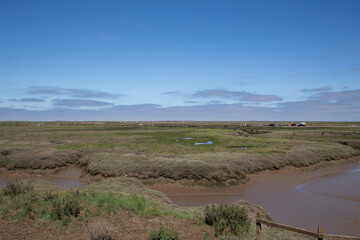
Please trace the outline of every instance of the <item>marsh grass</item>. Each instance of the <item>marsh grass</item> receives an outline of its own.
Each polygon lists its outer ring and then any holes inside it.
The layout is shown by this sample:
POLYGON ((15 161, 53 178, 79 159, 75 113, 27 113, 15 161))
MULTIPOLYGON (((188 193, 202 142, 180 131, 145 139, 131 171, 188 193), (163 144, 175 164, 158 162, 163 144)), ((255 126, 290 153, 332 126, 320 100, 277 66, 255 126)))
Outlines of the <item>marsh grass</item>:
POLYGON ((86 169, 90 173, 94 175, 99 174, 106 176, 124 176, 142 178, 153 178, 164 177, 177 180, 182 179, 205 179, 211 181, 223 182, 230 179, 240 180, 245 179, 246 175, 268 169, 279 169, 286 166, 302 167, 311 165, 319 162, 347 158, 359 154, 359 152, 348 146, 336 143, 322 143, 304 142, 302 145, 294 146, 289 150, 280 151, 277 149, 261 154, 247 151, 241 152, 210 152, 199 154, 187 154, 172 156, 153 156, 138 154, 124 154, 118 153, 100 152, 89 154, 79 161, 86 169))
POLYGON ((83 156, 83 152, 71 151, 59 151, 49 148, 44 149, 34 149, 26 151, 19 151, 7 157, 7 168, 11 170, 14 169, 20 168, 43 169, 61 167, 70 164, 74 163, 83 156))
POLYGON ((242 181, 249 174, 268 169, 277 169, 289 165, 299 167, 311 165, 319 162, 351 157, 360 154, 360 129, 352 127, 344 127, 346 123, 335 123, 329 127, 307 127, 303 128, 293 127, 249 127, 249 125, 261 125, 266 123, 249 122, 246 128, 241 126, 242 122, 230 124, 225 122, 198 122, 182 124, 178 123, 150 123, 145 127, 139 127, 137 123, 105 123, 101 125, 91 123, 81 124, 74 122, 35 123, 38 126, 21 122, 17 123, 3 123, 0 127, 0 167, 11 169, 23 168, 42 169, 59 167, 74 163, 85 168, 92 175, 100 174, 107 177, 112 176, 130 176, 138 178, 154 178, 163 177, 176 180, 183 179, 205 180, 217 182, 225 182, 229 180, 242 181), (194 146, 194 143, 211 141, 215 144, 194 146), (233 149, 237 147, 247 147, 247 149, 233 149))

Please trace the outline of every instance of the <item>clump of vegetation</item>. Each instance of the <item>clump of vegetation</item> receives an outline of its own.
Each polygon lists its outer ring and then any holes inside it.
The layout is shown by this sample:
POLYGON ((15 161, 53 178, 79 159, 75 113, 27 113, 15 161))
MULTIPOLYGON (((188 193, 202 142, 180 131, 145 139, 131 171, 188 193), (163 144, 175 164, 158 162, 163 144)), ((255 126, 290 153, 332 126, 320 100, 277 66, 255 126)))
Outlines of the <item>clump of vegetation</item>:
POLYGON ((352 147, 354 149, 360 150, 360 141, 358 140, 353 140, 351 141, 339 141, 339 143, 344 145, 352 147))
POLYGON ((73 151, 57 151, 50 148, 44 149, 35 149, 20 151, 13 154, 7 157, 9 162, 6 167, 11 170, 20 168, 25 169, 23 168, 38 169, 50 169, 58 167, 66 166, 66 165, 74 163, 83 156, 81 152, 73 151))
POLYGON ((247 211, 243 208, 233 205, 219 204, 221 205, 211 205, 206 206, 205 211, 205 223, 211 226, 214 226, 215 233, 217 236, 226 235, 236 235, 245 234, 249 232, 250 226, 250 220, 247 211))
POLYGON ((148 238, 148 240, 178 240, 179 238, 178 236, 178 232, 172 228, 168 228, 168 227, 161 226, 160 229, 153 231, 148 238))
POLYGON ((29 184, 21 184, 20 182, 16 181, 15 182, 11 182, 6 185, 2 190, 2 194, 5 196, 7 196, 14 197, 19 195, 24 194, 32 190, 34 188, 29 184))
POLYGON ((114 231, 112 227, 106 222, 102 220, 98 220, 87 224, 90 237, 91 240, 113 240, 114 238, 114 231))
POLYGON ((211 236, 210 233, 206 232, 204 235, 204 236, 203 240, 211 240, 211 236))
POLYGON ((9 162, 9 160, 7 156, 0 155, 0 167, 5 167, 6 168, 9 162))
POLYGON ((81 200, 79 191, 67 191, 66 195, 61 196, 57 195, 53 195, 53 197, 49 197, 52 195, 46 195, 47 199, 51 202, 51 206, 50 211, 51 217, 55 220, 61 220, 63 224, 63 225, 67 225, 70 221, 71 216, 72 217, 77 218, 82 208, 81 200))
POLYGON ((245 132, 249 134, 260 134, 271 133, 271 131, 262 129, 254 128, 245 128, 241 130, 244 132, 245 132))
POLYGON ((140 180, 136 178, 124 177, 118 177, 114 178, 108 178, 99 182, 97 182, 84 188, 89 191, 105 191, 117 193, 133 193, 144 196, 157 202, 160 202, 171 205, 172 203, 171 201, 164 193, 147 188, 140 180))
POLYGON ((10 155, 11 151, 6 149, 5 149, 1 151, 0 152, 1 154, 5 156, 6 156, 10 155))

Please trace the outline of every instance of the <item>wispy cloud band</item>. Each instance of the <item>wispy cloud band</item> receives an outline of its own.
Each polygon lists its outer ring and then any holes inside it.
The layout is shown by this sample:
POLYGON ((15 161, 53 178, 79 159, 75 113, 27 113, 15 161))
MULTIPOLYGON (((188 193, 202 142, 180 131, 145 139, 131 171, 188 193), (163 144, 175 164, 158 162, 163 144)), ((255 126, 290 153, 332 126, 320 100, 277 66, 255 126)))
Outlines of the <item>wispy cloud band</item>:
POLYGON ((85 106, 88 107, 98 107, 109 106, 113 105, 112 103, 99 101, 94 100, 82 99, 55 99, 51 102, 53 102, 54 106, 63 107, 76 108, 85 106))
POLYGON ((300 90, 303 92, 327 92, 332 90, 332 88, 330 87, 320 87, 320 88, 304 89, 300 90))
POLYGON ((20 99, 8 99, 8 101, 17 102, 31 102, 36 103, 45 102, 45 100, 36 98, 22 98, 20 99))
POLYGON ((232 99, 243 102, 264 102, 281 101, 282 99, 281 97, 274 95, 259 94, 247 92, 245 91, 232 91, 221 89, 208 89, 206 90, 198 91, 191 95, 192 97, 199 98, 217 98, 228 99, 232 99))
POLYGON ((103 91, 100 91, 88 89, 75 89, 67 88, 49 87, 37 86, 33 86, 28 89, 27 92, 29 94, 43 95, 60 96, 62 95, 77 98, 100 98, 115 99, 125 95, 123 94, 116 94, 103 91))

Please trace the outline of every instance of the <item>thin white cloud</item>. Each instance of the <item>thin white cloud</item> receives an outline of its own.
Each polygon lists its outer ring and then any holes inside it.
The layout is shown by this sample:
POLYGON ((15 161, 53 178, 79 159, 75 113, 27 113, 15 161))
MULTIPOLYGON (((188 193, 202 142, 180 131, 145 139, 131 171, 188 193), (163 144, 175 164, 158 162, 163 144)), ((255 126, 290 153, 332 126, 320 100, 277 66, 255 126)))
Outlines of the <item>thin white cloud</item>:
POLYGON ((324 92, 318 93, 313 96, 316 100, 317 99, 325 101, 339 102, 348 104, 349 105, 355 105, 359 106, 360 102, 360 89, 356 90, 348 90, 336 92, 324 92))
POLYGON ((44 102, 46 101, 44 99, 32 98, 24 98, 20 99, 8 99, 8 101, 17 102, 31 102, 35 103, 44 102))
POLYGON ((85 106, 88 107, 97 107, 108 106, 113 105, 113 103, 98 101, 94 100, 82 99, 55 99, 51 102, 53 102, 54 106, 61 107, 65 107, 76 108, 85 106))
POLYGON ((167 92, 163 92, 160 94, 165 95, 176 95, 181 93, 178 91, 169 91, 167 92))
POLYGON ((265 102, 280 101, 283 99, 280 97, 275 95, 271 95, 261 94, 251 93, 244 91, 238 92, 240 91, 230 91, 222 89, 209 89, 207 90, 202 90, 195 93, 191 95, 192 97, 199 98, 216 98, 229 99, 233 99, 242 102, 265 102))
POLYGON ((121 94, 116 94, 103 91, 94 90, 88 89, 76 89, 66 88, 50 87, 36 86, 35 86, 28 88, 27 93, 32 94, 38 95, 59 96, 63 95, 66 96, 78 98, 104 98, 115 99, 125 95, 121 94))
POLYGON ((303 89, 300 91, 305 92, 327 92, 332 90, 332 88, 327 86, 323 86, 325 87, 316 88, 308 89, 303 89))

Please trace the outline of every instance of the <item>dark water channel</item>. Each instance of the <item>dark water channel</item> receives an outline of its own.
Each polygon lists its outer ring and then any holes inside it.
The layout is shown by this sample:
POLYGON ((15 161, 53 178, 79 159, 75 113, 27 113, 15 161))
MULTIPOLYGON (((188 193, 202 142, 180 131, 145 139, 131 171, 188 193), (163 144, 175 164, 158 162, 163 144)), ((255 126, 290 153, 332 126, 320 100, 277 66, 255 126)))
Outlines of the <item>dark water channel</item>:
POLYGON ((85 183, 79 179, 81 175, 82 174, 81 169, 74 167, 71 167, 64 169, 55 174, 43 175, 33 175, 21 173, 22 172, 10 173, 0 174, 0 186, 5 186, 7 183, 16 181, 17 180, 19 181, 33 178, 45 180, 50 182, 60 187, 65 188, 71 188, 80 187, 84 185, 85 185, 85 183))
POLYGON ((326 233, 360 236, 360 162, 355 164, 335 166, 329 166, 315 170, 293 169, 285 169, 277 171, 268 171, 250 176, 250 181, 242 185, 223 188, 195 187, 183 186, 179 184, 168 184, 151 186, 150 188, 164 192, 176 204, 180 206, 196 206, 215 203, 227 203, 229 204, 241 199, 261 206, 268 210, 274 221, 290 225, 307 229, 312 231, 316 231, 318 225, 323 226, 326 233))

